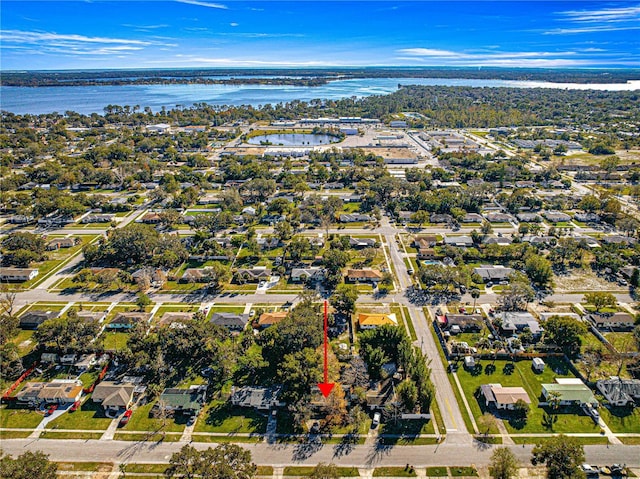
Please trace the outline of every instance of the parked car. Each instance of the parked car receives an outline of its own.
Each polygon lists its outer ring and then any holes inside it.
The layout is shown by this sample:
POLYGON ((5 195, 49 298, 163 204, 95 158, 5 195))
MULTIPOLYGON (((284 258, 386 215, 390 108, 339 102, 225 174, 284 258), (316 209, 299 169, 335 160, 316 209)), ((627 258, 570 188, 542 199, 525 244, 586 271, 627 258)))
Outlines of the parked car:
POLYGON ((118 427, 122 427, 126 425, 129 421, 132 414, 132 410, 131 409, 127 409, 123 415, 119 422, 118 427))
POLYGON ((373 428, 377 428, 380 423, 381 418, 381 414, 378 412, 374 413, 374 414, 371 426, 373 428))
POLYGON ((80 401, 75 401, 69 409, 69 412, 75 412, 79 407, 81 403, 80 401))
POLYGON ((46 413, 46 416, 50 416, 51 415, 58 409, 58 405, 56 404, 50 405, 46 413))

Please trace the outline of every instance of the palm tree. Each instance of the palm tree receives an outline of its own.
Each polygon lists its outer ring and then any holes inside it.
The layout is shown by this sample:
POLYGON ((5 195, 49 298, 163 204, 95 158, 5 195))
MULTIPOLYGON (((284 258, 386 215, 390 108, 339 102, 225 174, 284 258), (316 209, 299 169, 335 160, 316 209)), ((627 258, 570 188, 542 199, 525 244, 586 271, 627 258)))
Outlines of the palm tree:
POLYGON ((473 310, 475 313, 476 304, 476 300, 480 297, 480 293, 479 289, 475 288, 472 288, 470 292, 471 296, 473 299, 473 310))

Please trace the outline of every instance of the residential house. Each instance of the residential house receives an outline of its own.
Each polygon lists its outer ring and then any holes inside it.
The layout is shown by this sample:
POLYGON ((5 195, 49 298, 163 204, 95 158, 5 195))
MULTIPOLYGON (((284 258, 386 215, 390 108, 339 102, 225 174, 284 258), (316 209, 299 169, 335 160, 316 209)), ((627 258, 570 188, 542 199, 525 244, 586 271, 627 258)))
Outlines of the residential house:
POLYGON ((420 260, 435 260, 441 256, 436 252, 437 251, 433 248, 421 248, 418 250, 417 257, 420 260))
POLYGON ((16 400, 20 403, 26 403, 34 406, 41 404, 50 404, 54 403, 62 405, 71 404, 77 401, 81 398, 83 390, 82 382, 77 380, 56 379, 50 382, 28 382, 16 395, 16 400))
POLYGON ((281 244, 280 240, 274 236, 265 236, 259 237, 256 241, 258 246, 263 250, 270 250, 278 248, 281 244))
POLYGON ((128 409, 131 405, 133 398, 136 385, 128 383, 112 381, 101 381, 95 388, 91 396, 93 402, 101 404, 105 411, 114 414, 118 413, 121 409, 128 409))
POLYGON ((140 285, 148 280, 150 285, 156 287, 162 286, 166 282, 167 276, 166 272, 158 268, 145 267, 139 269, 132 273, 132 277, 136 284, 140 285))
POLYGON ((257 266, 250 269, 245 268, 241 268, 236 271, 235 276, 236 280, 241 283, 256 283, 264 280, 268 280, 271 275, 271 270, 264 267, 257 267, 257 266))
POLYGON ((463 236, 445 236, 444 241, 445 245, 459 247, 472 247, 474 244, 473 239, 469 236, 461 235, 463 236))
POLYGON ((537 319, 530 313, 525 312, 508 311, 497 314, 501 321, 501 333, 507 337, 512 336, 517 333, 521 333, 528 328, 531 332, 534 338, 539 338, 542 334, 544 330, 540 325, 537 319))
POLYGON ((82 218, 80 222, 84 224, 95 223, 109 223, 115 219, 115 215, 111 214, 90 214, 82 218))
POLYGON ((350 247, 359 249, 361 248, 376 247, 378 243, 376 239, 372 238, 362 238, 350 237, 349 240, 350 247))
POLYGON ((575 213, 573 217, 575 219, 574 220, 586 223, 592 222, 596 223, 600 222, 600 216, 597 214, 584 212, 586 213, 575 213))
POLYGON ((234 406, 252 408, 262 411, 267 411, 279 407, 283 407, 287 404, 280 401, 279 396, 282 390, 282 385, 270 386, 272 387, 254 386, 248 386, 237 388, 233 387, 231 393, 231 402, 234 406))
POLYGON ((602 330, 629 331, 634 328, 635 318, 628 313, 624 312, 617 312, 612 314, 608 313, 590 314, 586 317, 597 329, 602 330))
POLYGON ((366 404, 371 411, 383 409, 392 402, 395 395, 395 385, 392 377, 390 377, 378 382, 372 382, 366 392, 366 404))
POLYGON ((86 323, 97 323, 102 322, 105 318, 107 313, 103 311, 104 312, 96 311, 97 312, 89 311, 77 311, 76 314, 78 318, 82 320, 86 323))
POLYGON ((523 401, 528 405, 532 403, 526 391, 523 387, 504 387, 499 383, 497 384, 487 384, 481 385, 480 389, 482 397, 484 397, 486 406, 495 408, 501 410, 514 410, 517 402, 519 401, 523 401))
POLYGON ((19 328, 24 329, 33 330, 38 328, 43 322, 49 319, 57 318, 60 314, 59 311, 29 310, 20 316, 19 321, 19 328))
POLYGON ((633 406, 640 403, 640 380, 636 379, 622 379, 618 377, 610 377, 609 379, 596 381, 596 388, 605 398, 610 405, 620 407, 629 406, 633 406))
POLYGON ((359 313, 358 316, 358 325, 361 330, 371 329, 375 329, 380 326, 387 325, 397 326, 398 322, 395 313, 390 314, 378 313, 359 313))
POLYGON ((105 329, 113 331, 127 331, 133 329, 136 324, 148 322, 151 316, 151 313, 137 312, 119 312, 105 327, 105 329))
POLYGON ((463 217, 462 222, 465 223, 482 223, 483 219, 482 215, 475 213, 468 213, 463 217))
POLYGON ((444 327, 450 331, 457 332, 481 332, 483 325, 483 320, 481 314, 455 314, 447 313, 444 317, 444 327))
POLYGON ((530 212, 523 212, 517 214, 516 217, 520 222, 540 222, 542 219, 539 214, 530 212))
POLYGON ((159 214, 154 212, 149 212, 142 217, 140 221, 141 222, 145 224, 158 224, 162 222, 161 218, 159 214))
POLYGON ((65 238, 58 238, 54 239, 48 243, 47 242, 46 248, 49 252, 54 250, 70 248, 77 245, 79 243, 79 239, 74 237, 69 237, 65 238))
POLYGON ((186 415, 198 415, 206 401, 206 386, 192 386, 188 389, 166 388, 161 394, 158 401, 152 410, 152 414, 156 415, 164 412, 172 414, 179 413, 186 415))
POLYGON ((23 268, 7 267, 0 267, 0 281, 5 282, 23 282, 28 281, 36 277, 40 272, 36 269, 23 268))
POLYGON ((437 236, 433 235, 421 235, 415 237, 413 245, 418 249, 425 248, 432 248, 438 244, 438 240, 437 236))
POLYGON ((474 268, 474 274, 479 275, 482 279, 484 283, 506 283, 509 281, 509 277, 515 272, 512 268, 505 267, 501 265, 481 265, 483 266, 474 268))
POLYGON ((212 277, 213 269, 209 268, 186 268, 179 282, 186 283, 205 283, 210 281, 212 277))
POLYGON ((361 269, 348 269, 346 276, 347 281, 352 282, 369 283, 376 284, 382 280, 383 274, 379 270, 370 268, 363 268, 361 269))
POLYGON ((243 330, 246 326, 249 320, 249 314, 242 314, 226 312, 216 312, 211 316, 210 322, 215 325, 220 326, 230 331, 238 332, 243 330))
POLYGON ((258 320, 258 326, 260 329, 264 329, 275 324, 277 324, 285 318, 287 317, 288 313, 287 311, 278 311, 276 312, 268 312, 261 314, 258 320))
POLYGON ((441 223, 447 224, 453 222, 453 218, 451 215, 447 214, 441 214, 433 213, 430 217, 430 223, 436 224, 441 223))
POLYGON ((508 223, 514 221, 514 218, 510 215, 505 213, 495 212, 490 212, 492 213, 487 213, 483 216, 487 219, 486 220, 492 223, 508 223))
POLYGON ((292 268, 290 275, 291 282, 313 282, 322 281, 325 276, 325 270, 320 267, 309 267, 305 268, 292 268))
POLYGON ((353 213, 349 214, 343 214, 339 215, 339 221, 342 223, 369 222, 373 219, 370 215, 357 213, 353 213))
POLYGON ((579 406, 586 405, 590 405, 597 408, 599 404, 592 392, 579 378, 555 378, 556 383, 548 384, 542 384, 542 395, 547 401, 557 394, 559 399, 560 406, 571 406, 575 405, 579 406))
POLYGON ((546 220, 547 220, 552 223, 564 222, 568 222, 571 221, 571 217, 567 214, 562 212, 554 211, 547 211, 543 213, 543 214, 546 220))
POLYGON ((512 239, 505 236, 487 236, 483 241, 483 243, 488 245, 491 244, 496 244, 500 246, 507 246, 513 243, 512 239))
POLYGON ((601 241, 606 244, 628 245, 632 245, 637 243, 636 239, 632 237, 619 235, 611 235, 607 236, 601 237, 601 241))

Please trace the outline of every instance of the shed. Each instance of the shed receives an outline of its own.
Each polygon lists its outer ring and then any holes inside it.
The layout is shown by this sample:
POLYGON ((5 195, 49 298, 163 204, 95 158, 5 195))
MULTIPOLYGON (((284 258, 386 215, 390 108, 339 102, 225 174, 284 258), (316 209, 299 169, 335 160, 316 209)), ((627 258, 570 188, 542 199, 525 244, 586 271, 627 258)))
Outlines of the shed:
POLYGON ((537 357, 532 359, 532 369, 536 372, 541 373, 545 370, 545 365, 544 361, 540 358, 537 357))
POLYGON ((470 369, 475 368, 476 364, 475 359, 473 356, 465 356, 464 359, 464 366, 466 369, 470 369))

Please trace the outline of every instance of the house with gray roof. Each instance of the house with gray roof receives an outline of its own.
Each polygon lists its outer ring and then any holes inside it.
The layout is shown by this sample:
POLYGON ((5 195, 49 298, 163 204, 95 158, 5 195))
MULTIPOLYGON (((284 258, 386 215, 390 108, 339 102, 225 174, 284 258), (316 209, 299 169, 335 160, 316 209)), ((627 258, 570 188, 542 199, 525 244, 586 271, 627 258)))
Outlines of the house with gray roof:
POLYGON ((515 271, 511 268, 505 267, 501 265, 482 265, 482 266, 474 268, 474 273, 479 275, 482 279, 484 283, 499 283, 508 282, 509 278, 515 271))
POLYGON ((215 325, 220 326, 230 331, 242 331, 246 326, 249 320, 249 314, 241 314, 226 312, 216 312, 211 316, 210 322, 215 325))
POLYGON ((525 312, 508 311, 497 314, 502 322, 500 330, 506 336, 513 336, 514 334, 521 333, 528 328, 535 338, 539 338, 542 334, 544 330, 540 325, 537 319, 530 313, 525 312))
POLYGON ((231 403, 235 406, 255 409, 265 411, 278 407, 282 407, 287 404, 280 401, 279 396, 282 390, 282 385, 270 386, 272 387, 256 386, 247 386, 239 388, 232 388, 231 397, 231 403))
POLYGON ((596 381, 596 388, 605 398, 610 405, 621 407, 640 404, 640 380, 636 379, 622 379, 618 377, 610 377, 609 379, 596 381))

